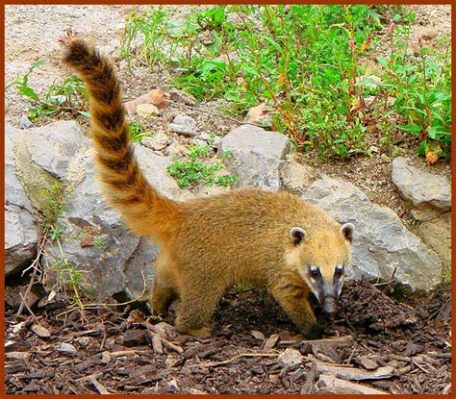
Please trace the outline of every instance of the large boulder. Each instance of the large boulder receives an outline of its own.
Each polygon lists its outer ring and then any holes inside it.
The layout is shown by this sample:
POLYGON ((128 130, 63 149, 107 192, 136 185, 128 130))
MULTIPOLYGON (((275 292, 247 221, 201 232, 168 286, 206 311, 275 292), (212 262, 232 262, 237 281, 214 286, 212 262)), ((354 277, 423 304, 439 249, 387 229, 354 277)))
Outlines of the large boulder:
MULTIPOLYGON (((48 281, 48 285, 55 284, 55 278, 59 273, 64 258, 67 268, 82 272, 81 288, 87 293, 93 293, 100 299, 123 293, 133 299, 145 299, 150 290, 154 275, 154 263, 160 248, 145 238, 140 238, 128 230, 123 223, 121 217, 107 205, 102 196, 99 183, 95 175, 95 167, 91 147, 65 172, 70 176, 68 193, 62 205, 63 213, 58 222, 62 227, 60 245, 52 245, 46 250, 51 258, 49 270, 56 272, 48 281)), ((149 181, 163 194, 179 200, 182 193, 173 179, 166 174, 166 168, 170 163, 169 159, 158 156, 142 146, 136 146, 135 150, 136 156, 149 181)), ((71 270, 65 273, 67 277, 71 277, 71 270)))
POLYGON ((406 229, 397 215, 391 209, 373 204, 364 193, 349 182, 327 177, 323 177, 312 184, 305 193, 302 198, 324 209, 340 222, 352 222, 355 226, 355 230, 352 253, 352 277, 358 278, 363 274, 389 280, 393 274, 396 280, 410 287, 414 290, 422 289, 429 290, 441 281, 442 264, 435 252, 431 250, 415 235, 406 229))
POLYGON ((13 150, 16 142, 21 134, 21 130, 6 125, 5 130, 5 265, 5 275, 8 276, 17 272, 30 263, 35 256, 39 238, 39 230, 36 216, 32 205, 27 196, 17 175, 16 164, 13 150))
POLYGON ((288 138, 284 135, 280 133, 267 131, 261 128, 252 125, 246 124, 232 130, 228 135, 224 137, 221 144, 221 148, 224 154, 224 160, 225 164, 231 173, 237 174, 239 186, 255 186, 275 191, 281 189, 280 167, 290 149, 290 143, 288 138))
POLYGON ((398 188, 404 198, 412 202, 417 207, 429 206, 434 207, 445 211, 451 209, 451 187, 449 179, 443 176, 430 173, 411 164, 410 160, 403 157, 396 157, 392 163, 392 179, 394 183, 398 188))
MULTIPOLYGON (((157 245, 128 231, 118 214, 113 211, 103 199, 95 173, 95 168, 91 143, 75 121, 59 121, 43 127, 24 130, 7 128, 7 137, 14 137, 14 141, 7 139, 7 163, 6 248, 7 252, 6 267, 8 274, 30 262, 35 253, 39 233, 34 216, 38 211, 46 217, 50 203, 53 203, 59 233, 54 232, 58 239, 47 243, 42 261, 44 272, 44 284, 49 289, 77 280, 81 290, 88 294, 93 293, 99 301, 115 294, 125 294, 131 298, 137 298, 148 293, 154 274, 154 262, 159 249, 157 245), (52 198, 55 186, 61 198, 52 198)), ((171 161, 138 144, 135 149, 136 156, 149 181, 163 194, 178 200, 191 197, 190 193, 181 191, 174 180, 165 171, 171 161)))

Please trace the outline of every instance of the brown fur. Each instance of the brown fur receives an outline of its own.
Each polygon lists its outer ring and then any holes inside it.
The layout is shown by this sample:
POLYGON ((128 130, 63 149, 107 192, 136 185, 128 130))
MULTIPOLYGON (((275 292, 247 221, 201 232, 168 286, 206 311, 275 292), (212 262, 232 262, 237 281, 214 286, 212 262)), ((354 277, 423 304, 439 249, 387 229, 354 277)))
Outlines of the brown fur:
POLYGON ((219 299, 228 287, 238 284, 266 287, 296 325, 306 334, 315 324, 315 317, 307 299, 310 290, 303 274, 308 265, 319 264, 325 277, 332 278, 335 266, 349 261, 350 244, 340 230, 340 225, 320 209, 303 202, 293 195, 285 192, 274 193, 253 189, 236 190, 226 194, 179 203, 162 196, 149 184, 137 164, 129 141, 124 109, 121 103, 120 90, 111 62, 82 40, 71 37, 66 42, 65 63, 77 71, 86 82, 91 100, 91 129, 99 172, 108 201, 123 217, 129 228, 139 235, 150 236, 161 245, 161 252, 156 263, 156 274, 151 301, 154 311, 164 315, 174 298, 180 297, 176 325, 179 332, 208 337, 210 320, 219 299), (294 226, 303 227, 307 233, 303 243, 295 245, 290 236, 290 229, 294 226))

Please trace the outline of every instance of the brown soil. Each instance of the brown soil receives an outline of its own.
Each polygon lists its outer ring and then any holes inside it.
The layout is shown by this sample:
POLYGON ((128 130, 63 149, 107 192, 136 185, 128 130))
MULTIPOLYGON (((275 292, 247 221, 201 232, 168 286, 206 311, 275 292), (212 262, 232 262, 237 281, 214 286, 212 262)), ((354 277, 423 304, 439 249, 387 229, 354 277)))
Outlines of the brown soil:
MULTIPOLYGON (((179 334, 168 324, 154 320, 148 325, 144 313, 139 309, 121 311, 104 309, 96 311, 85 311, 83 319, 79 310, 65 314, 65 302, 57 310, 55 302, 35 311, 35 317, 22 317, 16 321, 12 310, 7 310, 7 324, 6 339, 15 342, 7 348, 6 379, 7 393, 88 393, 107 391, 113 393, 294 393, 327 392, 318 382, 318 373, 313 373, 316 364, 345 365, 356 374, 364 357, 374 361, 377 367, 393 367, 392 375, 378 380, 364 380, 363 384, 390 393, 436 393, 447 392, 451 374, 450 319, 450 297, 447 289, 437 290, 434 294, 415 299, 415 303, 395 300, 367 281, 347 283, 336 318, 331 322, 320 316, 322 325, 326 326, 325 336, 346 337, 331 343, 320 341, 306 341, 298 334, 278 305, 260 291, 230 292, 222 299, 214 318, 214 337, 202 340, 179 334), (287 348, 294 348, 302 354, 302 364, 287 367, 276 358, 287 348), (42 339, 30 330, 33 324, 40 324, 50 332, 50 338, 42 339), (65 354, 56 350, 63 343, 74 345, 75 354, 65 354), (23 327, 14 335, 13 330, 22 319, 23 327), (25 353, 25 360, 19 359, 15 352, 25 353), (266 341, 272 342, 272 347, 265 349, 266 341), (347 343, 347 336, 351 336, 354 341, 347 343), (274 345, 274 333, 279 337, 274 345)), ((172 323, 172 314, 165 321, 172 323)))

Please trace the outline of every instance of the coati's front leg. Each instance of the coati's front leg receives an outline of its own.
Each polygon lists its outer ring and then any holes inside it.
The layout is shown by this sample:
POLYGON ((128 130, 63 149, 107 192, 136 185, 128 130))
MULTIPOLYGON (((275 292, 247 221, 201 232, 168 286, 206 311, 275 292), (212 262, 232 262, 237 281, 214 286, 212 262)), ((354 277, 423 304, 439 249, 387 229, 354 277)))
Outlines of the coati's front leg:
POLYGON ((201 281, 193 283, 190 281, 186 281, 186 284, 180 288, 180 302, 177 310, 176 327, 179 332, 183 334, 187 334, 202 338, 206 338, 211 336, 210 321, 220 298, 223 294, 225 287, 221 284, 214 283, 202 285, 201 281))
POLYGON ((296 326, 303 334, 307 336, 311 335, 318 330, 317 325, 317 321, 313 311, 308 301, 309 288, 302 282, 294 281, 288 275, 277 279, 269 286, 269 290, 274 299, 278 302, 296 326))

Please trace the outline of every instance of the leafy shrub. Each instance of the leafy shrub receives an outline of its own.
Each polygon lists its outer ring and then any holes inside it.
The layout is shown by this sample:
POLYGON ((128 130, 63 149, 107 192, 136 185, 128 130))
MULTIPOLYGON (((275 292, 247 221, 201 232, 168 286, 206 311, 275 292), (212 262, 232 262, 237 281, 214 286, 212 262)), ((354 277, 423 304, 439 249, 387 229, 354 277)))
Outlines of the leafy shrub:
POLYGON ((333 155, 347 157, 366 150, 365 140, 367 123, 362 100, 367 95, 383 96, 386 90, 391 95, 400 93, 394 103, 393 110, 408 121, 401 127, 414 135, 419 126, 425 127, 427 132, 421 143, 438 142, 444 152, 449 151, 450 93, 449 88, 450 52, 443 55, 428 53, 425 61, 408 57, 408 28, 415 18, 414 14, 405 6, 330 5, 326 6, 256 6, 250 5, 228 6, 224 5, 198 9, 179 19, 172 17, 172 8, 154 7, 149 13, 131 15, 127 22, 122 54, 131 62, 133 58, 152 66, 160 65, 172 68, 175 85, 202 100, 224 98, 232 104, 232 112, 240 114, 262 102, 268 102, 275 107, 274 128, 288 134, 299 149, 306 151, 315 149, 325 156, 333 155), (382 78, 382 85, 369 83, 363 58, 374 53, 389 29, 396 40, 405 42, 406 46, 397 46, 387 63, 388 74, 378 71, 368 71, 382 78), (144 44, 139 53, 133 54, 129 46, 138 34, 144 35, 144 44), (446 67, 442 68, 437 58, 445 59, 446 67), (422 97, 423 81, 428 94, 422 97))
POLYGON ((180 188, 185 188, 195 184, 201 182, 207 185, 230 186, 235 184, 238 180, 236 176, 232 175, 220 175, 216 174, 222 169, 222 164, 219 160, 211 162, 207 162, 207 158, 210 156, 211 149, 208 145, 191 145, 186 159, 175 159, 171 165, 167 168, 167 172, 176 179, 180 188))

